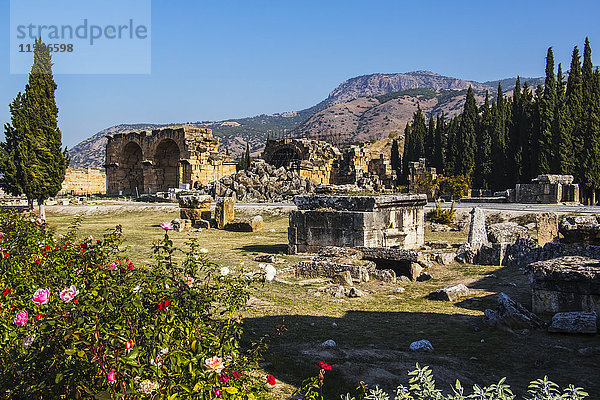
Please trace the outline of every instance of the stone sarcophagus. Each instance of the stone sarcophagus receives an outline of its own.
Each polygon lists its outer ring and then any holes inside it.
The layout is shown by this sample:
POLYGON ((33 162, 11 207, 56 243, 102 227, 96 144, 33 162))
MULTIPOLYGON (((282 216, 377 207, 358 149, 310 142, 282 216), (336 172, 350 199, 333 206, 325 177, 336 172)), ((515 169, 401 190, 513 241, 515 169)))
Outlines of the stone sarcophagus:
POLYGON ((578 256, 565 256, 544 261, 539 261, 529 264, 527 268, 532 288, 532 308, 534 313, 549 313, 583 311, 595 312, 600 313, 600 260, 578 256))
POLYGON ((297 196, 294 201, 299 210, 290 212, 288 234, 290 254, 309 252, 316 252, 320 248, 326 246, 349 247, 394 247, 406 249, 415 249, 424 245, 424 207, 427 202, 426 195, 343 196, 334 196, 317 195, 315 196, 297 196))

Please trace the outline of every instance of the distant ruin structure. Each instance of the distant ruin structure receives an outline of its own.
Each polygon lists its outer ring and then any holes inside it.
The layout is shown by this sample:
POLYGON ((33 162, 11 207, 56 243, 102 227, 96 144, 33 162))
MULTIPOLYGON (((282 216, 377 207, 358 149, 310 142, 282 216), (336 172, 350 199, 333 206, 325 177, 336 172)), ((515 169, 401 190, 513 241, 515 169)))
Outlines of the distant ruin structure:
POLYGON ((290 212, 288 234, 290 254, 314 252, 325 246, 348 247, 392 247, 404 249, 416 249, 424 245, 424 207, 427 202, 426 195, 414 195, 352 196, 296 196, 294 202, 299 210, 290 212))
POLYGON ((212 130, 181 126, 148 131, 120 133, 109 136, 106 148, 106 158, 107 194, 112 195, 138 195, 142 193, 164 192, 174 188, 195 188, 202 184, 209 183, 236 172, 236 162, 218 152, 219 140, 212 135, 212 130))
POLYGON ((72 195, 81 196, 99 194, 106 194, 106 174, 104 170, 100 168, 94 168, 90 167, 86 168, 70 167, 65 170, 65 177, 59 195, 72 195))
POLYGON ((310 179, 314 184, 335 185, 352 184, 362 186, 372 185, 377 189, 386 188, 391 188, 395 180, 395 172, 391 169, 390 161, 381 155, 373 156, 368 148, 362 146, 352 145, 342 150, 326 142, 307 139, 286 139, 268 140, 262 158, 268 163, 276 167, 284 167, 304 178, 310 179))
POLYGON ((427 162, 425 158, 420 158, 419 161, 409 162, 408 180, 410 193, 422 193, 427 194, 429 201, 435 197, 435 188, 433 183, 437 178, 437 172, 435 167, 428 167, 427 162))
POLYGON ((520 203, 541 203, 546 204, 569 203, 579 202, 579 186, 573 183, 573 175, 557 175, 545 174, 533 179, 532 183, 524 184, 517 184, 515 188, 515 202, 520 203))

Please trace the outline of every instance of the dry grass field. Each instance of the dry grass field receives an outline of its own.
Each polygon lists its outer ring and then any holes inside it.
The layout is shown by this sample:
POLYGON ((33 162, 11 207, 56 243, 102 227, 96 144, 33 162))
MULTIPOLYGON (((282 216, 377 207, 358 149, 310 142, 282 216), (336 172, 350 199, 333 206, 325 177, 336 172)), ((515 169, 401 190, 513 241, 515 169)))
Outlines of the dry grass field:
MULTIPOLYGON (((360 286, 365 297, 337 299, 329 295, 315 296, 311 290, 324 285, 324 281, 303 285, 292 277, 282 278, 288 281, 256 285, 244 317, 246 342, 272 332, 279 323, 285 326, 285 333, 272 339, 262 368, 279 379, 273 393, 274 398, 289 398, 302 380, 318 372, 317 362, 323 360, 334 366, 327 376, 325 388, 329 398, 337 398, 331 393, 352 390, 361 381, 371 385, 378 384, 388 389, 408 380, 406 373, 417 363, 432 366, 439 387, 447 390, 458 377, 467 388, 474 384, 489 385, 506 376, 514 391, 521 394, 531 380, 547 376, 561 385, 573 383, 588 390, 593 398, 600 398, 600 355, 583 356, 578 353, 579 348, 600 346, 600 335, 565 335, 536 331, 526 333, 499 331, 485 326, 482 321, 483 309, 495 307, 495 294, 503 292, 530 308, 530 293, 528 281, 521 271, 502 267, 453 264, 449 266, 434 265, 430 271, 434 278, 425 282, 402 282, 387 284, 372 280, 360 286), (465 283, 471 290, 471 297, 455 302, 431 301, 425 296, 432 291, 453 283, 465 283), (436 350, 432 353, 412 353, 408 349, 410 343, 422 339, 430 340, 436 350), (331 338, 338 344, 335 348, 325 349, 319 344, 331 338), (406 290, 402 293, 395 291, 400 285, 406 290)), ((265 215, 265 230, 254 233, 237 233, 213 230, 191 233, 172 233, 176 245, 182 246, 191 235, 207 250, 212 260, 235 270, 255 270, 258 263, 253 260, 256 255, 277 254, 286 261, 275 266, 281 268, 294 264, 303 257, 285 255, 287 242, 287 215, 265 215)), ((151 243, 164 235, 159 225, 176 217, 175 212, 135 212, 88 216, 83 219, 80 231, 82 236, 100 237, 105 230, 122 224, 130 258, 140 266, 151 261, 151 243)), ((48 222, 60 233, 65 231, 73 220, 73 215, 48 214, 48 222)), ((455 242, 467 239, 465 232, 427 233, 426 240, 444 240, 455 242)))

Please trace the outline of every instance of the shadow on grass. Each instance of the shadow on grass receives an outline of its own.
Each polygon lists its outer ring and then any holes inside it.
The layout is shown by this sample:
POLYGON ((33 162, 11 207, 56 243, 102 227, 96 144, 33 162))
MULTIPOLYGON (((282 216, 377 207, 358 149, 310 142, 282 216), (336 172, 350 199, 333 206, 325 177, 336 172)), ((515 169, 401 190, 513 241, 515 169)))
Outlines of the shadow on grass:
POLYGON ((237 248, 234 250, 242 250, 248 252, 252 252, 272 254, 287 254, 288 247, 287 244, 260 244, 258 245, 248 245, 237 248))
POLYGON ((551 335, 544 331, 535 331, 526 336, 493 330, 481 324, 481 316, 419 312, 388 312, 348 311, 341 317, 301 315, 276 315, 244 319, 244 344, 248 345, 263 335, 272 333, 275 327, 283 323, 287 330, 283 334, 272 338, 265 359, 267 363, 266 370, 280 380, 298 387, 304 379, 318 374, 318 361, 325 361, 334 368, 326 374, 324 390, 325 399, 339 399, 339 394, 352 392, 362 380, 371 387, 378 385, 390 392, 399 384, 408 384, 407 372, 413 370, 416 363, 431 366, 439 389, 447 393, 458 378, 468 389, 474 384, 488 386, 506 376, 515 393, 525 393, 529 381, 546 376, 563 386, 572 383, 583 387, 590 393, 600 393, 600 384, 596 378, 600 356, 578 357, 563 349, 593 346, 594 338, 589 336, 577 338, 551 335), (409 352, 410 343, 422 339, 428 339, 436 349, 431 353, 409 352), (331 338, 338 345, 331 348, 323 347, 322 343, 331 338), (555 346, 559 338, 562 348, 555 346))

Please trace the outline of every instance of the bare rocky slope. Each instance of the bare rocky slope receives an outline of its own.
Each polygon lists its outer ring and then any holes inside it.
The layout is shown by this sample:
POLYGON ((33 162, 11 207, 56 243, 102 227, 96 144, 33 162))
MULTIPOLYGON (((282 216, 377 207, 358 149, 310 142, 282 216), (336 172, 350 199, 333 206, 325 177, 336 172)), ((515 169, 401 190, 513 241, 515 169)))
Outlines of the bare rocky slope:
MULTIPOLYGON (((478 102, 482 103, 485 90, 495 93, 499 81, 505 90, 514 88, 515 78, 482 83, 462 80, 425 71, 416 71, 402 74, 374 74, 361 76, 347 80, 331 92, 327 99, 312 107, 301 111, 221 121, 205 121, 188 124, 197 127, 213 129, 213 134, 221 139, 221 148, 235 158, 243 153, 248 143, 253 156, 258 156, 262 151, 267 136, 278 137, 282 135, 320 139, 339 145, 387 137, 391 133, 397 133, 401 139, 407 121, 411 120, 418 103, 427 116, 440 114, 443 110, 449 118, 462 111, 466 90, 471 85, 476 92, 478 102)), ((165 124, 144 124, 117 125, 98 132, 69 150, 72 166, 102 167, 104 163, 106 135, 121 132, 153 129, 183 123, 165 124)), ((532 85, 543 83, 543 78, 524 78, 532 85)))

